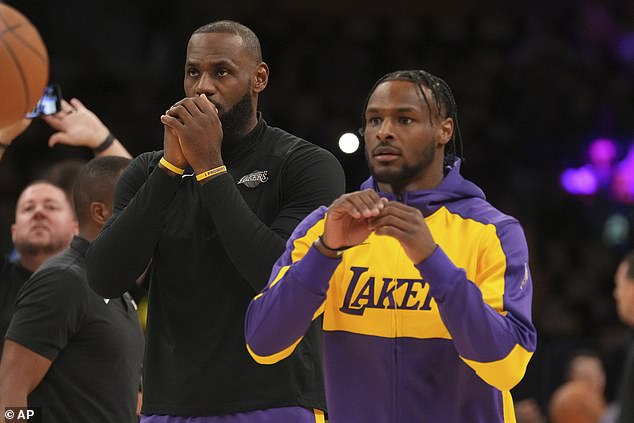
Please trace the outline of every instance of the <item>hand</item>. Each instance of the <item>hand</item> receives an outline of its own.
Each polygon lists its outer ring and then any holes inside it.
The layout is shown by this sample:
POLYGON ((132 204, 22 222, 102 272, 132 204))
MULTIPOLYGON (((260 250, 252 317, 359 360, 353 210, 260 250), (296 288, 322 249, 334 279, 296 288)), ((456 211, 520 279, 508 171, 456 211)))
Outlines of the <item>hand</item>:
POLYGON ((109 134, 109 130, 93 112, 87 108, 77 99, 73 98, 70 103, 63 99, 61 101, 61 111, 53 115, 46 116, 42 116, 43 120, 58 132, 54 133, 49 139, 48 143, 50 148, 59 143, 74 146, 94 148, 98 147, 109 134))
POLYGON ((217 109, 204 94, 196 97, 186 98, 173 105, 161 118, 164 125, 174 130, 178 138, 182 153, 197 174, 222 165, 221 148, 223 133, 217 109))
POLYGON ((369 227, 378 235, 386 235, 395 238, 399 241, 406 253, 413 263, 418 264, 427 258, 434 252, 436 245, 420 210, 395 201, 391 201, 386 203, 377 217, 370 218, 369 227))
POLYGON ((328 209, 324 229, 322 240, 330 248, 335 249, 343 247, 356 245, 364 241, 372 231, 369 225, 371 218, 378 217, 388 199, 380 198, 374 190, 367 189, 367 190, 355 192, 343 195, 334 201, 328 209))
POLYGON ((163 154, 165 159, 170 163, 179 168, 184 169, 186 168, 188 164, 187 160, 183 154, 176 132, 170 127, 164 124, 164 152, 163 154))
POLYGON ((30 125, 33 120, 25 118, 1 129, 0 130, 0 143, 6 146, 10 145, 13 140, 27 129, 30 125))

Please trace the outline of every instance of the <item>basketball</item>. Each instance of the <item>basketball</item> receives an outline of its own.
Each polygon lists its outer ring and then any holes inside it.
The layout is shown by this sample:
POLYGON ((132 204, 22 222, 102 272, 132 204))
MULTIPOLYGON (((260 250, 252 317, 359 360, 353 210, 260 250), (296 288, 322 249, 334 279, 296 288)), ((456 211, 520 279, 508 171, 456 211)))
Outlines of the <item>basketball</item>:
POLYGON ((588 382, 579 380, 575 380, 566 383, 559 387, 552 395, 549 407, 549 414, 550 420, 554 423, 599 423, 604 412, 606 406, 604 401, 588 382))
POLYGON ((0 129, 18 121, 34 108, 42 94, 48 81, 49 71, 49 61, 46 48, 37 30, 26 17, 12 7, 0 2, 0 129))

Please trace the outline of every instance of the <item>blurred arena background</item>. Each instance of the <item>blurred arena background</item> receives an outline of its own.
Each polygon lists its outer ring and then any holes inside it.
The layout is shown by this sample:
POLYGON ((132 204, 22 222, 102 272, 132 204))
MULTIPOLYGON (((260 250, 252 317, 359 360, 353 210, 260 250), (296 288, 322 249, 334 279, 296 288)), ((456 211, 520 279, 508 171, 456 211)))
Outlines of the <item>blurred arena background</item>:
MULTIPOLYGON (((367 176, 363 148, 349 155, 338 149, 339 136, 358 129, 362 104, 373 82, 384 73, 400 68, 422 68, 445 79, 453 89, 458 105, 466 159, 462 173, 483 187, 493 205, 519 218, 527 232, 535 290, 533 316, 539 335, 538 350, 522 383, 513 391, 516 399, 535 397, 543 407, 556 386, 562 381, 564 363, 576 348, 596 349, 604 360, 608 374, 607 398, 613 400, 630 331, 617 318, 612 294, 614 269, 623 252, 633 247, 634 163, 634 1, 579 0, 536 1, 523 4, 489 1, 426 2, 407 0, 237 1, 182 0, 38 1, 6 1, 22 12, 38 27, 48 47, 51 63, 50 81, 59 83, 66 98, 76 97, 97 114, 133 155, 163 147, 160 114, 181 97, 185 47, 191 32, 199 26, 217 19, 235 19, 252 28, 261 39, 264 58, 271 68, 270 82, 259 103, 267 123, 279 126, 330 150, 338 157, 347 173, 348 190, 354 190, 367 176)), ((45 123, 38 121, 9 148, 0 164, 0 247, 5 254, 11 250, 9 231, 18 192, 53 163, 65 157, 90 158, 90 152, 59 145, 49 150, 46 142, 52 131, 45 123)))

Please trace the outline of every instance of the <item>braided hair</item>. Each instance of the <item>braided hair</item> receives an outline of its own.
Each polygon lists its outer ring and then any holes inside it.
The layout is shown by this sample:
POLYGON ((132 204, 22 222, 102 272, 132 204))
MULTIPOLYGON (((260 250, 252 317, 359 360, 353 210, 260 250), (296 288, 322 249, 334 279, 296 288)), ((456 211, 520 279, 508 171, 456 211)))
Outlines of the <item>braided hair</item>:
POLYGON ((429 120, 433 125, 432 116, 433 113, 430 101, 433 99, 440 118, 452 118, 454 125, 454 130, 451 138, 445 147, 444 166, 452 166, 456 158, 464 160, 463 153, 463 145, 461 133, 458 125, 457 114, 457 105, 450 88, 445 81, 423 70, 399 70, 387 74, 380 78, 374 85, 370 91, 365 101, 362 114, 362 126, 359 131, 360 135, 364 135, 366 123, 365 114, 370 98, 379 84, 388 81, 400 80, 412 82, 416 84, 424 100, 429 111, 429 120), (428 97, 423 87, 428 88, 432 94, 432 99, 428 97))

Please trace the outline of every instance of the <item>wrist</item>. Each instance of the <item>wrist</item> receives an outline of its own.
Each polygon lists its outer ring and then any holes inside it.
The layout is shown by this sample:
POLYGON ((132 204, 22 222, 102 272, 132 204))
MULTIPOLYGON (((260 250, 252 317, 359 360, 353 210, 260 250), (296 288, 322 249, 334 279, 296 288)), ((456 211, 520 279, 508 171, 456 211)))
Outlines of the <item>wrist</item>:
POLYGON ((159 168, 163 169, 163 170, 171 176, 176 177, 181 177, 184 173, 184 168, 182 168, 174 164, 169 161, 163 156, 160 160, 159 163, 159 168))
POLYGON ((318 238, 314 243, 314 245, 317 249, 321 253, 327 257, 332 258, 338 258, 342 256, 344 251, 352 247, 350 246, 346 246, 338 248, 333 248, 329 246, 325 243, 323 238, 323 234, 318 237, 318 238))
POLYGON ((103 152, 109 148, 110 147, 111 147, 115 140, 115 138, 113 134, 109 132, 107 135, 100 144, 95 147, 93 147, 93 150, 94 154, 98 154, 103 152))
POLYGON ((212 160, 207 162, 207 161, 203 163, 191 163, 191 166, 193 170, 196 175, 203 173, 209 170, 218 168, 224 165, 224 163, 220 160, 212 160))
POLYGON ((111 133, 109 129, 105 125, 101 125, 95 131, 90 142, 89 147, 94 150, 98 148, 103 142, 111 133))
POLYGON ((162 158, 166 160, 173 165, 181 169, 185 169, 188 165, 188 163, 186 159, 181 155, 176 154, 178 155, 169 154, 169 152, 165 150, 163 152, 163 156, 162 158))
POLYGON ((228 172, 226 166, 222 165, 215 167, 199 173, 196 173, 196 180, 202 184, 203 184, 220 174, 228 172))

